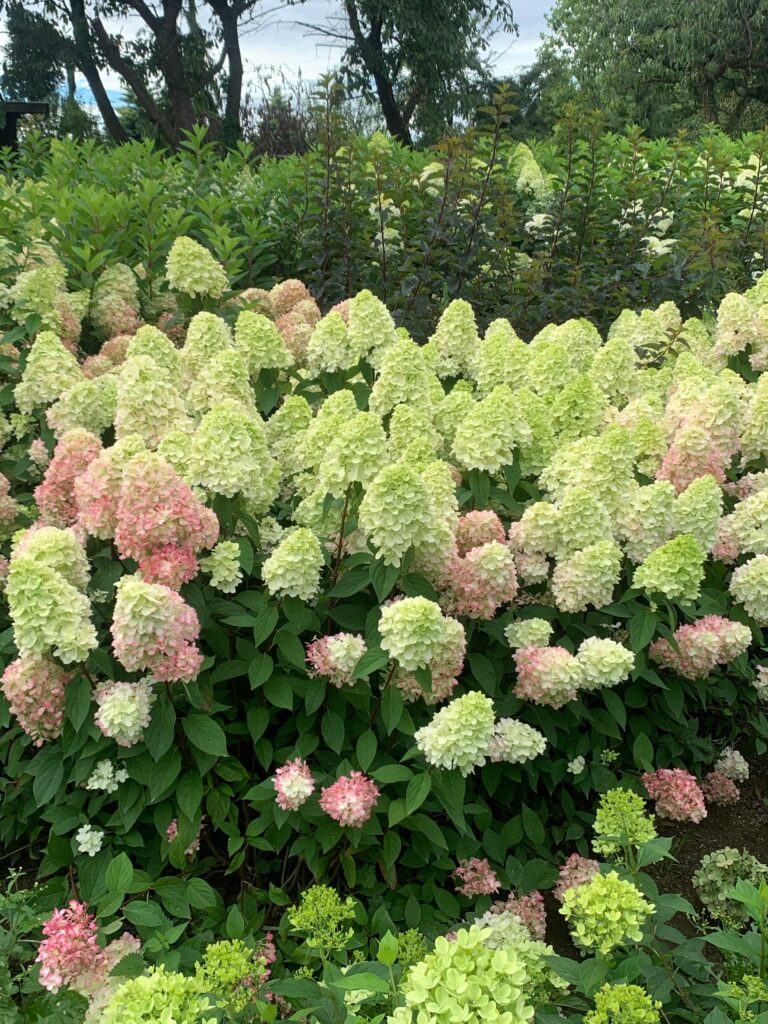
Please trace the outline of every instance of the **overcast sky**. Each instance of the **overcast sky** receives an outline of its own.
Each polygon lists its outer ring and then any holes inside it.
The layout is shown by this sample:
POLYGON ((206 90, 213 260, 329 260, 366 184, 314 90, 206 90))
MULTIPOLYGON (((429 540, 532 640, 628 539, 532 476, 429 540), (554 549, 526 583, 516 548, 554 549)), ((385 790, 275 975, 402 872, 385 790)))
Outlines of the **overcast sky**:
MULTIPOLYGON (((258 70, 277 69, 290 80, 296 80, 300 75, 306 81, 312 81, 338 64, 339 51, 297 23, 322 24, 339 11, 339 0, 307 0, 302 6, 277 10, 258 25, 247 28, 241 40, 249 77, 255 77, 258 70)), ((492 40, 492 51, 498 74, 510 73, 533 62, 541 33, 546 27, 544 16, 552 5, 552 0, 526 0, 515 6, 515 18, 519 26, 519 36, 498 33, 492 40)), ((114 18, 110 25, 111 31, 131 37, 142 23, 137 19, 122 21, 114 18)), ((105 70, 102 77, 111 92, 119 93, 121 86, 119 77, 105 70)))

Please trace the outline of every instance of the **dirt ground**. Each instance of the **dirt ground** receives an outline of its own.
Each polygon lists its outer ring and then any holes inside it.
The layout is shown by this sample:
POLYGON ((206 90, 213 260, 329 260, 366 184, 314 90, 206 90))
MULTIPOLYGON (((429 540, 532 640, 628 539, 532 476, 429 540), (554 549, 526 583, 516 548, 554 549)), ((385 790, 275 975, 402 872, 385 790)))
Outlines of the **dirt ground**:
MULTIPOLYGON (((727 845, 747 851, 768 865, 768 754, 750 761, 750 779, 745 783, 740 784, 741 798, 737 804, 723 807, 709 806, 707 818, 698 824, 657 819, 657 829, 660 835, 673 836, 671 852, 676 859, 663 861, 650 870, 661 892, 678 893, 695 905, 700 907, 692 883, 692 877, 704 855, 727 845)), ((572 957, 578 956, 570 940, 566 923, 559 911, 559 905, 549 893, 545 896, 547 915, 547 939, 561 955, 572 957)))

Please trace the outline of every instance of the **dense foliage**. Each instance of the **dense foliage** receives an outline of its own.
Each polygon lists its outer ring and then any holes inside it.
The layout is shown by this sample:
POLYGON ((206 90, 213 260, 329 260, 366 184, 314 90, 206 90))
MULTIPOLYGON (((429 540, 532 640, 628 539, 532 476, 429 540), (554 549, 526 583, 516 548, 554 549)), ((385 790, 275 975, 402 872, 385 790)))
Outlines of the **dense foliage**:
POLYGON ((292 276, 305 281, 324 309, 365 287, 375 292, 419 341, 426 339, 450 297, 471 301, 482 328, 499 315, 509 317, 527 340, 547 323, 584 315, 605 330, 621 308, 674 300, 686 316, 712 312, 728 290, 745 290, 766 266, 766 136, 752 134, 734 141, 719 133, 707 133, 690 142, 604 134, 598 122, 563 121, 552 142, 530 148, 506 141, 507 98, 499 96, 489 131, 450 140, 430 152, 414 153, 378 135, 365 139, 346 136, 328 93, 322 142, 304 156, 255 164, 246 146, 221 159, 200 133, 190 137, 177 155, 168 155, 142 142, 115 149, 30 138, 16 163, 8 166, 0 207, 0 233, 15 250, 25 245, 31 228, 55 244, 74 288, 91 288, 105 259, 142 267, 142 289, 151 296, 173 239, 183 231, 207 245, 224 265, 233 287, 262 286, 292 276))
MULTIPOLYGON (((664 854, 638 791, 655 802, 657 817, 701 822, 709 804, 737 799, 748 766, 733 745, 765 751, 763 629, 767 626, 768 278, 722 299, 712 322, 684 316, 672 302, 617 316, 604 338, 586 318, 548 325, 527 343, 500 317, 480 332, 470 304, 453 299, 419 346, 370 291, 363 290, 324 314, 299 280, 246 290, 248 249, 225 224, 207 231, 229 245, 227 267, 186 234, 167 245, 172 206, 158 176, 147 176, 156 211, 121 235, 93 217, 89 237, 75 246, 78 198, 65 230, 42 212, 54 199, 45 180, 22 183, 27 237, 10 230, 5 255, 0 521, 3 525, 3 713, 0 843, 44 877, 65 871, 77 900, 46 923, 39 979, 51 993, 63 984, 90 1000, 90 1019, 142 1021, 149 1006, 171 1008, 179 1020, 204 1020, 222 972, 259 1001, 275 959, 303 967, 270 991, 298 1005, 311 1007, 321 1022, 355 1017, 407 1021, 424 998, 445 1001, 446 979, 464 975, 476 1018, 524 1021, 569 981, 590 995, 607 978, 642 979, 679 1020, 693 1020, 662 945, 684 943, 681 956, 713 1008, 717 969, 664 922, 685 904, 661 900, 638 870, 664 854), (595 967, 568 968, 553 982, 543 957, 539 889, 552 886, 568 853, 558 889, 574 940, 595 967), (404 977, 343 978, 344 950, 392 968, 404 947, 415 965, 404 977), (426 941, 456 925, 471 905, 505 918, 427 949, 426 941), (616 965, 612 950, 648 940, 647 959, 616 965), (131 244, 137 272, 99 250, 131 244), (599 876, 584 858, 591 848, 612 862, 599 876), (126 988, 105 980, 127 953, 126 988), (212 943, 221 936, 256 943, 255 951, 212 943), (145 976, 137 953, 167 969, 145 976), (362 988, 370 993, 350 1006, 339 993, 362 988), (150 260, 145 256, 156 224, 165 223, 150 260), (489 898, 504 889, 511 898, 492 909, 489 898), (594 820, 596 794, 612 788, 594 820), (264 928, 280 934, 279 955, 264 928), (136 933, 114 938, 125 920, 136 933)), ((764 972, 765 894, 741 889, 756 938, 731 942, 764 972)), ((702 893, 734 864, 703 864, 702 893)), ((597 1003, 591 1023, 612 1019, 610 989, 597 1003)), ((641 991, 637 1021, 657 1019, 641 991)), ((764 868, 746 864, 753 886, 764 868)), ((206 163, 193 153, 187 172, 206 163)))

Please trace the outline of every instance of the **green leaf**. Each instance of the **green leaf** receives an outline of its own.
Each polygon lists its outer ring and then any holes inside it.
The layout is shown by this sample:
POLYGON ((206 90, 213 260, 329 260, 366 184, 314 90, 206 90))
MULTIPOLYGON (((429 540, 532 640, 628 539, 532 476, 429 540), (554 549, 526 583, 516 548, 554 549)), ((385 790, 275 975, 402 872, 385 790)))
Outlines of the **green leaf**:
POLYGON ((396 764, 384 765, 376 769, 371 773, 371 777, 377 781, 386 784, 391 784, 399 782, 406 782, 412 778, 413 773, 407 766, 396 764))
POLYGON ((205 753, 216 756, 227 756, 227 750, 226 737, 221 727, 214 719, 203 714, 190 714, 182 720, 182 727, 187 737, 193 745, 205 753))
POLYGON ((637 653, 649 644, 656 632, 658 621, 657 615, 651 611, 646 609, 628 620, 628 628, 630 636, 630 646, 633 653, 637 653))
POLYGON ((112 859, 105 873, 105 881, 108 891, 118 893, 125 893, 129 888, 133 879, 134 871, 130 860, 126 853, 121 853, 112 859))
POLYGON ((339 715, 331 711, 327 711, 323 717, 321 724, 321 732, 323 737, 329 748, 337 754, 340 752, 344 743, 344 721, 339 715))
POLYGON ((142 927, 154 928, 161 927, 167 920, 159 905, 151 901, 132 901, 126 905, 123 911, 124 917, 132 924, 142 927))
POLYGON ((538 814, 525 804, 523 804, 521 810, 522 819, 524 832, 534 846, 539 847, 543 845, 545 840, 545 829, 538 814))
POLYGON ((253 707, 248 710, 246 717, 247 726, 252 739, 254 743, 261 739, 269 723, 269 713, 265 707, 253 707))
POLYGON ((62 758, 62 752, 60 748, 51 746, 38 753, 30 764, 30 770, 34 772, 33 795, 38 808, 48 804, 54 797, 63 781, 64 770, 62 758))
POLYGON ((362 771, 366 772, 370 766, 376 754, 377 748, 377 742, 376 735, 370 729, 359 736, 356 746, 356 754, 358 763, 362 771))
POLYGON ((176 799, 179 808, 189 819, 193 820, 202 803, 203 789, 202 779, 197 772, 190 771, 185 773, 179 781, 176 792, 176 799))
POLYGON ((279 615, 276 607, 271 606, 258 613, 253 624, 253 641, 256 647, 259 647, 267 638, 271 636, 278 621, 279 615))
POLYGON ((431 774, 425 773, 424 774, 416 776, 409 781, 406 791, 405 801, 406 811, 408 815, 416 811, 424 802, 427 798, 431 790, 432 782, 431 774))
POLYGON ((469 655, 468 660, 471 673, 479 684, 489 695, 495 693, 496 681, 496 674, 492 662, 482 654, 474 653, 469 655))
POLYGON ((369 677, 373 672, 381 670, 387 666, 389 659, 388 654, 379 648, 371 648, 361 657, 354 671, 354 678, 361 679, 369 677))
POLYGON ((354 973, 349 972, 327 983, 333 987, 348 991, 370 991, 379 994, 389 994, 389 985, 388 981, 369 972, 354 973))
POLYGON ((267 700, 273 705, 290 711, 293 707, 293 691, 286 676, 273 677, 264 685, 264 694, 267 700))
POLYGON ((305 651, 300 639, 286 628, 282 628, 277 632, 276 637, 277 647, 286 663, 292 667, 302 669, 305 667, 305 651))
POLYGON ((639 733, 633 744, 633 759, 636 766, 646 771, 653 771, 653 766, 654 748, 652 743, 646 733, 639 733))
POLYGON ((337 583, 331 589, 328 593, 329 597, 338 598, 351 596, 359 592, 369 585, 370 579, 370 570, 368 565, 361 565, 353 568, 343 573, 337 583))
POLYGON ((174 741, 176 714, 175 708, 165 694, 161 694, 153 707, 150 723, 144 733, 144 742, 154 761, 158 761, 170 748, 174 741))
POLYGON ((202 878, 196 877, 191 879, 187 882, 186 895, 190 905, 196 909, 203 910, 212 910, 217 904, 218 900, 215 890, 202 878))
POLYGON ((91 702, 91 686, 86 676, 79 676, 67 685, 65 692, 66 696, 67 717, 77 733, 88 718, 91 702))
POLYGON ((376 956, 378 961, 388 968, 393 966, 397 959, 399 951, 399 946, 397 938, 388 930, 380 941, 376 956))
POLYGON ((235 904, 230 909, 226 921, 226 932, 230 939, 242 939, 245 932, 245 922, 242 913, 235 904))
POLYGON ((400 568, 396 566, 385 565, 379 558, 371 564, 370 570, 370 579, 379 602, 383 602, 388 597, 395 585, 400 573, 400 568))
POLYGON ((400 722, 404 708, 404 704, 401 691, 395 686, 390 684, 385 688, 382 700, 381 714, 388 734, 392 733, 400 722))

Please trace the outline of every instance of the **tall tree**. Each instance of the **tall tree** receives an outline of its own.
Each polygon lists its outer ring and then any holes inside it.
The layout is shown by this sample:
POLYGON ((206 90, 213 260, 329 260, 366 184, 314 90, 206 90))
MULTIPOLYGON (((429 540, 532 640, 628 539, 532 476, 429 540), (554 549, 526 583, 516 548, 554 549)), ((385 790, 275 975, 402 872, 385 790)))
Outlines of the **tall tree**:
POLYGON ((496 30, 516 31, 510 0, 340 0, 342 17, 322 26, 312 25, 312 29, 343 44, 342 70, 352 90, 377 97, 390 134, 405 144, 412 144, 415 130, 443 129, 458 115, 468 114, 477 98, 478 87, 488 76, 488 41, 496 30))
POLYGON ((733 129, 750 105, 768 102, 768 0, 621 0, 557 0, 548 18, 551 33, 539 53, 539 65, 551 72, 559 65, 570 76, 585 104, 602 107, 614 127, 620 127, 629 119, 658 134, 674 131, 686 118, 717 122, 733 129))

